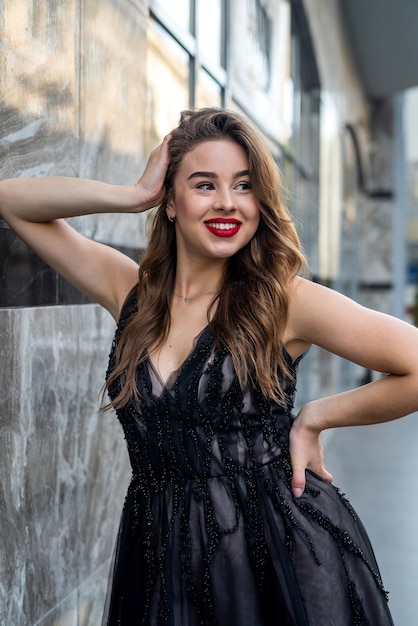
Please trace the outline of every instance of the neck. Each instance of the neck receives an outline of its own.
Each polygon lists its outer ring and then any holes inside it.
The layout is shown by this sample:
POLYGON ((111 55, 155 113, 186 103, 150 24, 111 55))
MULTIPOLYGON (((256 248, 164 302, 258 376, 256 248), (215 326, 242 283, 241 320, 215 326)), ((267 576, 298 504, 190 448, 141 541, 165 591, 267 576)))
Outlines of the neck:
POLYGON ((176 275, 173 293, 186 297, 192 298, 201 293, 209 291, 212 292, 219 290, 222 282, 222 268, 214 267, 212 263, 210 268, 190 269, 190 267, 184 268, 177 266, 176 275))

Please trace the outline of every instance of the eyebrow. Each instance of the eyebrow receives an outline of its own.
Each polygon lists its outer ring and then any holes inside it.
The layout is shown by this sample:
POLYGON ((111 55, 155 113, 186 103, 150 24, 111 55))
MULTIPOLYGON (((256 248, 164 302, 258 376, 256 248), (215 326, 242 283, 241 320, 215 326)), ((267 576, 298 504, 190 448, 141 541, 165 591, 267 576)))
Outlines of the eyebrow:
MULTIPOLYGON (((189 180, 193 178, 210 178, 215 179, 219 177, 216 173, 207 171, 197 171, 195 172, 194 172, 189 176, 187 180, 189 180)), ((238 177, 249 176, 250 172, 247 168, 246 170, 242 170, 237 172, 233 175, 233 179, 240 178, 238 177)))

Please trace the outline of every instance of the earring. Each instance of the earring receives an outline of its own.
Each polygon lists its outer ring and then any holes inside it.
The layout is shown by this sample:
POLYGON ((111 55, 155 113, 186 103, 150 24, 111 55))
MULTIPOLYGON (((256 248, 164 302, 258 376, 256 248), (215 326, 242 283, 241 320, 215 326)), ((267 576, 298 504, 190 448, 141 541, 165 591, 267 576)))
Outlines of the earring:
POLYGON ((168 219, 172 224, 175 220, 175 216, 174 218, 167 214, 168 219))

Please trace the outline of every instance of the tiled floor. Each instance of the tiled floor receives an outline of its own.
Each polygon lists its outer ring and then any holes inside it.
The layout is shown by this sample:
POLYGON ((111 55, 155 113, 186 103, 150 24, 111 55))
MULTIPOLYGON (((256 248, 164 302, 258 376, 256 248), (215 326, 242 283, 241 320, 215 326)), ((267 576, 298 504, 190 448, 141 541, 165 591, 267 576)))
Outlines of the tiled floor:
POLYGON ((334 482, 346 495, 364 522, 375 550, 385 587, 390 591, 390 604, 395 626, 417 626, 418 622, 418 413, 394 422, 373 426, 342 429, 329 433, 325 441, 325 452, 327 468, 333 474, 334 482))

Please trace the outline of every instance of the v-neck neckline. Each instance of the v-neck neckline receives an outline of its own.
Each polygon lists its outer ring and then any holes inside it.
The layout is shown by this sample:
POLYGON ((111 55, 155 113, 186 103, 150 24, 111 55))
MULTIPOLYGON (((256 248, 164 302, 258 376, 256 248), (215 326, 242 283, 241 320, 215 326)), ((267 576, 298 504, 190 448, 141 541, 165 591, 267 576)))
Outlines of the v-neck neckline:
POLYGON ((193 338, 192 347, 184 360, 180 363, 178 367, 170 372, 165 381, 163 379, 158 369, 149 354, 147 358, 149 366, 161 386, 161 393, 168 389, 172 388, 181 372, 193 356, 195 351, 196 350, 201 339, 208 329, 210 329, 209 324, 206 324, 204 328, 193 338))

